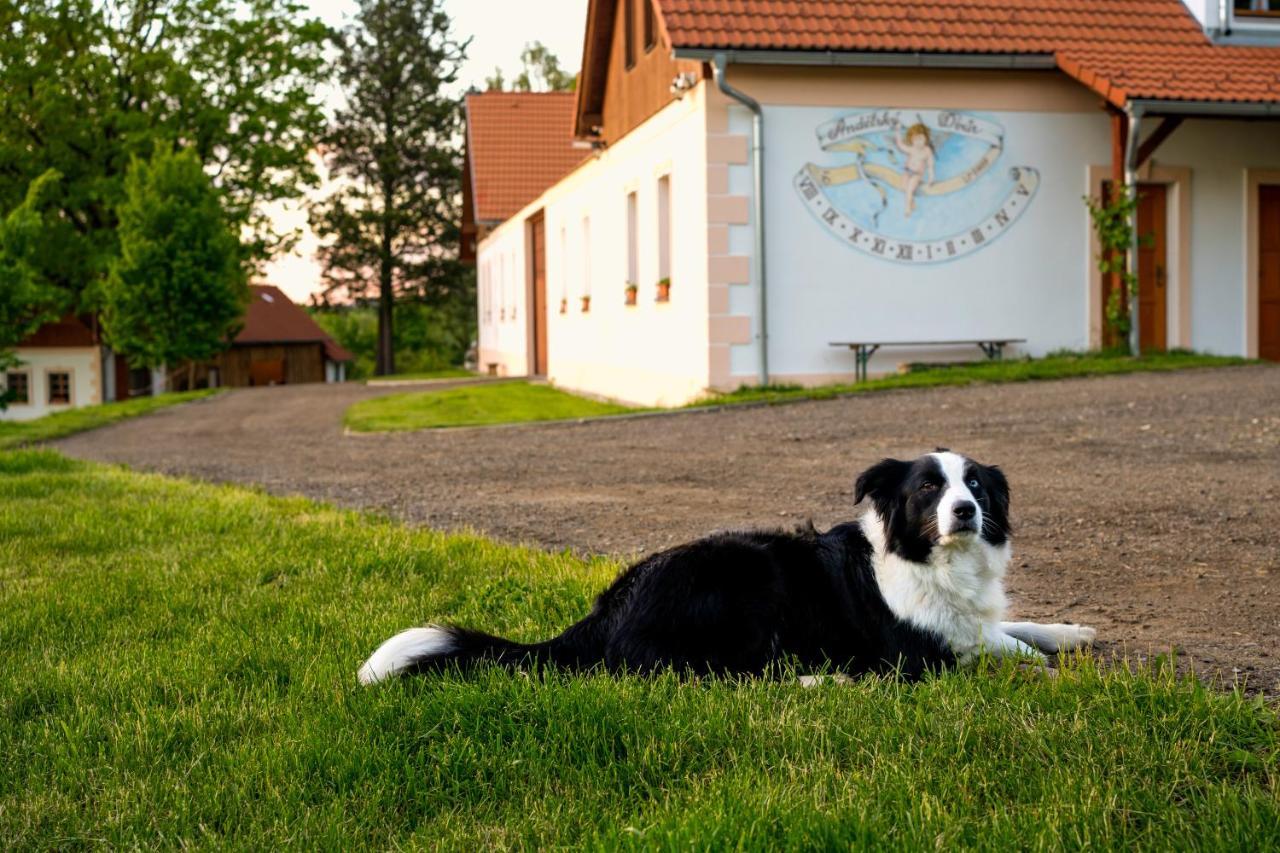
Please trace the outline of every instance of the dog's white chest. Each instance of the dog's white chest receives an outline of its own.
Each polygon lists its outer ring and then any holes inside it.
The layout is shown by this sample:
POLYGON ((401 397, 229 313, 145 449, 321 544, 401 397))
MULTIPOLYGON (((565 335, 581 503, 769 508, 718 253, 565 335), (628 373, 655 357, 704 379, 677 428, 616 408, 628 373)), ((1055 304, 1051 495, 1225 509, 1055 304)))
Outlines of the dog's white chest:
MULTIPOLYGON (((935 546, 927 563, 917 563, 885 551, 882 533, 871 540, 875 548, 874 567, 881 594, 892 612, 902 620, 937 635, 959 656, 970 654, 982 646, 984 636, 997 629, 1005 614, 1007 602, 1003 589, 1003 577, 1011 552, 1009 543, 994 547, 975 537, 955 544, 935 546)), ((879 523, 863 524, 879 533, 879 523)))

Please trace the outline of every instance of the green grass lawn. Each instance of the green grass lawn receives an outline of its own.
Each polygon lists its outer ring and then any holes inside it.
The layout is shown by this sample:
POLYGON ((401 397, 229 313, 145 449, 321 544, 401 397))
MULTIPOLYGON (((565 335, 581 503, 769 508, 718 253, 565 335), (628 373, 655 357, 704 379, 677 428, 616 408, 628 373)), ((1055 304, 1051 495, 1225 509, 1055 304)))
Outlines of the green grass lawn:
POLYGON ((1182 351, 1146 354, 1139 358, 1098 353, 1062 353, 1036 359, 1025 358, 1000 361, 986 361, 935 367, 924 365, 910 372, 873 378, 863 383, 836 384, 809 388, 790 386, 746 387, 731 393, 711 395, 693 405, 700 406, 755 402, 784 402, 799 399, 824 399, 844 395, 895 389, 1059 379, 1087 376, 1141 372, 1159 372, 1200 367, 1224 367, 1253 363, 1244 358, 1208 355, 1182 351))
POLYGON ((528 640, 547 636, 580 615, 619 566, 408 528, 378 518, 237 488, 198 484, 73 461, 47 451, 0 452, 0 836, 14 849, 95 847, 364 848, 620 847, 719 848, 1016 848, 1275 849, 1280 843, 1280 719, 1260 700, 1213 692, 1164 672, 1101 672, 1085 659, 1051 679, 1011 668, 947 674, 913 686, 876 678, 807 690, 793 683, 512 674, 495 670, 358 687, 354 674, 362 659, 391 632, 428 619, 456 620, 528 640))
POLYGON ((448 367, 435 370, 419 372, 400 373, 388 376, 372 377, 367 380, 368 384, 377 384, 381 382, 390 382, 463 378, 475 378, 478 374, 460 367, 448 367))
POLYGON ((51 440, 152 412, 158 409, 206 397, 218 393, 218 389, 165 394, 67 410, 29 421, 0 421, 0 450, 9 449, 51 440))
POLYGON ((350 430, 363 432, 396 431, 534 421, 586 418, 637 411, 621 405, 597 401, 562 391, 546 385, 512 382, 499 382, 439 390, 403 393, 361 401, 346 411, 345 423, 350 430))
MULTIPOLYGON (((875 378, 865 382, 808 387, 781 385, 743 388, 730 393, 714 393, 689 404, 689 408, 755 403, 782 403, 800 400, 817 400, 884 390, 1027 381, 1140 372, 1160 372, 1190 368, 1235 366, 1252 363, 1246 359, 1176 351, 1137 358, 1097 353, 1061 353, 1042 358, 976 362, 947 366, 921 366, 910 372, 875 378)), ((346 426, 358 432, 394 431, 596 417, 651 410, 595 401, 544 385, 514 381, 474 387, 412 392, 359 402, 346 413, 346 426)))

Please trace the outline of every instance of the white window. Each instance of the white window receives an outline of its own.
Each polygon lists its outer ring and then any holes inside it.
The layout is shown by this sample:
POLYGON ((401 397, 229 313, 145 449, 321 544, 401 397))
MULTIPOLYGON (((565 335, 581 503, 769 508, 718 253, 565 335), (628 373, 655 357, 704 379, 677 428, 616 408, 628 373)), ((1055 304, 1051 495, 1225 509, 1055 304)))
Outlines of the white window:
POLYGON ((592 249, 591 238, 591 225, 589 217, 583 216, 582 223, 582 296, 589 298, 591 294, 592 275, 591 256, 592 249))
POLYGON ((1233 0, 1233 13, 1236 20, 1242 23, 1273 23, 1280 24, 1280 0, 1233 0))
POLYGON ((516 320, 518 300, 517 295, 522 284, 518 273, 519 267, 516 261, 516 255, 513 250, 508 259, 507 270, 509 280, 509 293, 510 303, 509 317, 512 321, 516 320))
POLYGON ((26 405, 31 403, 31 372, 27 370, 11 370, 6 373, 5 388, 9 396, 8 405, 26 405))
POLYGON ((626 283, 628 286, 638 284, 638 204, 637 193, 633 191, 627 194, 626 203, 627 253, 626 283))
POLYGON ((46 372, 46 385, 48 393, 48 405, 69 405, 72 399, 71 373, 67 371, 56 370, 46 372))
POLYGON ((671 228, 670 175, 664 175, 658 179, 657 191, 658 211, 658 281, 670 280, 671 228))
POLYGON ((567 309, 567 303, 569 290, 568 277, 568 246, 567 227, 562 225, 559 232, 559 243, 558 256, 556 261, 558 276, 560 284, 560 312, 564 313, 567 309))

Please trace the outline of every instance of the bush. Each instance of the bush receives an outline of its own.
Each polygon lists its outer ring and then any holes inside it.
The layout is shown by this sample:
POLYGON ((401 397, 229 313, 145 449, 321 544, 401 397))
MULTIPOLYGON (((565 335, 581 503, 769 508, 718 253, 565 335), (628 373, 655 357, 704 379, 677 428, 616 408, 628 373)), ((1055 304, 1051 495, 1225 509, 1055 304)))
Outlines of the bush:
MULTIPOLYGON (((472 302, 459 300, 438 307, 409 302, 399 303, 395 305, 394 336, 397 372, 402 373, 422 373, 461 365, 474 335, 474 311, 472 302)), ((377 306, 337 306, 311 309, 314 319, 333 337, 356 356, 349 375, 353 380, 373 376, 376 362, 377 328, 377 306)))

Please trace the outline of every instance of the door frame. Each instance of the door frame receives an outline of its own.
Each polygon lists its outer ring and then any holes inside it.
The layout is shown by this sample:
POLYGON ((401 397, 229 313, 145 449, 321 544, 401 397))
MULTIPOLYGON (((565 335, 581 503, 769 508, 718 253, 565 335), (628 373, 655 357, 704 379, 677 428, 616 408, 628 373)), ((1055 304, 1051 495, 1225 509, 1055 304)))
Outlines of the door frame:
POLYGON ((1260 245, 1258 240, 1259 220, 1259 186, 1264 185, 1280 185, 1280 170, 1246 168, 1245 176, 1243 244, 1244 256, 1244 310, 1243 314, 1244 352, 1245 358, 1259 358, 1260 329, 1258 277, 1259 271, 1260 245))
MULTIPOLYGON (((1149 162, 1137 173, 1139 184, 1165 184, 1167 193, 1166 254, 1167 277, 1166 292, 1166 345, 1168 349, 1191 348, 1191 167, 1156 165, 1149 162)), ((1105 307, 1102 303, 1103 283, 1096 260, 1100 250, 1096 234, 1086 211, 1083 217, 1089 234, 1088 277, 1086 305, 1087 340, 1090 349, 1102 347, 1105 307)), ((1091 198, 1101 198, 1103 185, 1111 176, 1111 166, 1095 164, 1088 168, 1088 193, 1091 198)))
POLYGON ((528 376, 544 376, 548 373, 549 349, 549 313, 547 299, 547 285, 548 271, 546 250, 547 244, 547 226, 544 208, 526 218, 525 225, 527 296, 527 339, 528 343, 527 354, 528 376), (543 298, 542 312, 538 311, 536 270, 537 259, 540 255, 542 260, 543 270, 542 292, 543 298), (541 245, 537 245, 534 240, 535 228, 540 222, 542 229, 541 245), (539 364, 540 342, 543 363, 539 364), (541 319, 541 335, 539 335, 539 319, 541 319))

